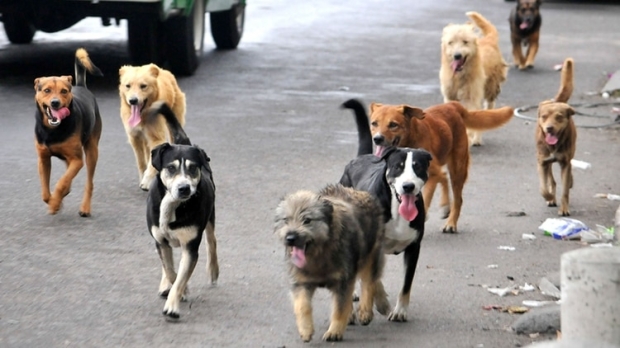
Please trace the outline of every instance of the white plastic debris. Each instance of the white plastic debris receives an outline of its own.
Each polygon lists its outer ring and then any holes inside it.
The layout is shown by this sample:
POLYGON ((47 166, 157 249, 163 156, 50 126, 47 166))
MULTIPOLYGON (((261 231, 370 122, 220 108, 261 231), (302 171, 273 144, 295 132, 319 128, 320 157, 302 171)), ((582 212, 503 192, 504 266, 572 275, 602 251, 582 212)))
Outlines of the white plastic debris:
POLYGON ((497 269, 499 266, 496 264, 491 264, 487 266, 487 268, 492 269, 497 269))
POLYGON ((515 247, 509 246, 499 246, 498 249, 500 250, 515 251, 516 249, 515 247))
POLYGON ((606 193, 598 193, 593 196, 596 198, 606 198, 609 200, 620 201, 620 195, 616 194, 606 193))
POLYGON ((527 292, 534 291, 535 289, 535 287, 533 285, 526 283, 522 286, 519 286, 519 289, 522 291, 527 292))
POLYGON ((514 292, 512 291, 516 290, 512 287, 508 287, 504 288, 487 288, 488 291, 501 297, 503 297, 507 295, 508 294, 514 294, 514 292))
POLYGON ((540 307, 559 302, 560 301, 543 301, 529 300, 525 300, 521 302, 523 303, 522 304, 527 307, 540 307))
POLYGON ((539 227, 540 230, 544 231, 545 235, 549 235, 556 239, 573 239, 579 237, 580 232, 589 229, 584 223, 578 220, 564 217, 562 218, 547 218, 539 227))
POLYGON ((533 234, 523 233, 522 235, 522 239, 527 240, 535 240, 536 238, 537 237, 533 234))
POLYGON ((572 158, 570 162, 572 166, 572 167, 580 169, 587 170, 591 168, 592 167, 590 163, 584 161, 573 159, 572 158))

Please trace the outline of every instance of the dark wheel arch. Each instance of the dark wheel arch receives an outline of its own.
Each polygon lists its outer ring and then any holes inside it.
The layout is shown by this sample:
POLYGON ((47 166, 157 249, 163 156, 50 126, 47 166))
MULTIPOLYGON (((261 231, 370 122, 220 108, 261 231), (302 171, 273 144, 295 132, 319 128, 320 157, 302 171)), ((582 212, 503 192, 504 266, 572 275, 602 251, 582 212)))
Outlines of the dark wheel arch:
POLYGON ((189 14, 171 17, 165 22, 166 50, 166 57, 172 72, 179 75, 193 75, 199 64, 199 59, 202 54, 204 45, 205 15, 205 4, 204 0, 196 0, 189 14))
POLYGON ((12 44, 26 44, 31 43, 36 31, 35 27, 24 10, 18 9, 20 10, 13 10, 2 12, 2 19, 7 37, 12 44))
POLYGON ((245 3, 240 3, 235 5, 230 9, 225 11, 211 12, 210 15, 210 26, 213 39, 218 49, 235 49, 238 45, 243 33, 245 17, 245 3))

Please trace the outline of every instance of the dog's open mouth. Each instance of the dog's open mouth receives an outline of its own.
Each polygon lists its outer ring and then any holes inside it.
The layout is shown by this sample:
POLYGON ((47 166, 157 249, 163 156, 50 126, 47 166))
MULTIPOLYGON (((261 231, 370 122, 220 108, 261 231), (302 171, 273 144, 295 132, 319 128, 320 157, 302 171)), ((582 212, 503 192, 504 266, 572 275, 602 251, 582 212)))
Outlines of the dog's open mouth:
POLYGON ((128 121, 129 125, 133 128, 137 126, 141 121, 141 113, 144 108, 146 105, 147 100, 145 100, 142 104, 130 105, 131 107, 131 115, 128 121))
MULTIPOLYGON (((388 146, 384 145, 376 145, 375 152, 375 156, 380 157, 384 154, 385 150, 388 146)), ((391 143, 391 146, 398 146, 398 145, 400 141, 400 137, 396 137, 391 143)))
POLYGON ((530 20, 524 20, 519 26, 520 29, 523 30, 528 29, 530 26, 530 20))
POLYGON ((551 133, 547 132, 545 132, 545 140, 548 145, 556 145, 558 141, 558 137, 555 135, 551 133))
POLYGON ((52 126, 56 126, 60 124, 63 119, 70 115, 70 110, 66 107, 64 107, 57 109, 47 106, 45 106, 45 113, 48 119, 48 123, 52 126))
POLYGON ((419 212, 416 206, 417 197, 412 194, 404 194, 402 195, 397 195, 398 202, 400 202, 398 212, 405 220, 409 221, 413 221, 417 216, 419 212))
POLYGON ((304 244, 302 247, 294 246, 291 247, 291 261, 296 267, 300 268, 304 268, 306 264, 306 257, 305 255, 307 247, 307 244, 304 244))
POLYGON ((453 61, 451 64, 451 68, 452 68, 454 73, 461 71, 466 63, 467 57, 464 56, 463 58, 457 60, 453 60, 453 61))

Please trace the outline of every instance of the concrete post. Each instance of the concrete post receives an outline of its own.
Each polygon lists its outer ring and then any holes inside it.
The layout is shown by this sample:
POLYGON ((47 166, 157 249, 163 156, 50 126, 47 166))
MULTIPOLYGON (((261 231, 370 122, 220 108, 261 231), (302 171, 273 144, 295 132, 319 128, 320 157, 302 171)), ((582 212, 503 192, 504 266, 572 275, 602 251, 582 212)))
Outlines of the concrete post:
POLYGON ((620 248, 592 248, 588 247, 564 253, 561 257, 561 291, 562 295, 561 314, 562 341, 588 341, 606 343, 620 346, 620 248))

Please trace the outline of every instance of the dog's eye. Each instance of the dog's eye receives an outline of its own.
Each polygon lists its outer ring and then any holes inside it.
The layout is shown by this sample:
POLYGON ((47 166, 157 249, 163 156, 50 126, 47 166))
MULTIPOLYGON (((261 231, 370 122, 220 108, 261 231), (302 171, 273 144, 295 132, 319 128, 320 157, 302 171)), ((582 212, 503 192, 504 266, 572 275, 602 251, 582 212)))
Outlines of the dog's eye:
POLYGON ((468 44, 468 41, 467 40, 463 40, 463 44, 466 45, 468 44))
POLYGON ((390 122, 388 126, 390 128, 397 128, 398 126, 398 124, 394 122, 390 122))
POLYGON ((50 93, 51 91, 51 89, 47 88, 43 90, 45 93, 50 93))
POLYGON ((452 45, 453 43, 454 42, 450 41, 449 40, 448 45, 452 45))
POLYGON ((65 95, 68 94, 68 90, 66 89, 62 89, 61 92, 61 94, 65 95))
POLYGON ((374 120, 371 124, 372 127, 377 127, 378 125, 379 124, 375 121, 374 120))
POLYGON ((146 90, 147 86, 146 84, 142 84, 141 83, 140 88, 144 90, 145 88, 146 90))
POLYGON ((310 218, 306 218, 303 220, 303 224, 306 225, 310 224, 312 221, 310 218))
POLYGON ((173 165, 168 165, 166 168, 167 171, 171 173, 174 173, 176 171, 176 167, 173 165))
POLYGON ((125 85, 126 89, 130 89, 131 87, 131 85, 129 84, 127 84, 125 85))
POLYGON ((194 164, 191 164, 187 166, 187 169, 188 173, 193 174, 195 174, 197 171, 198 167, 194 164))
POLYGON ((560 116, 556 116, 556 121, 559 122, 563 122, 564 120, 564 116, 558 115, 560 116))

